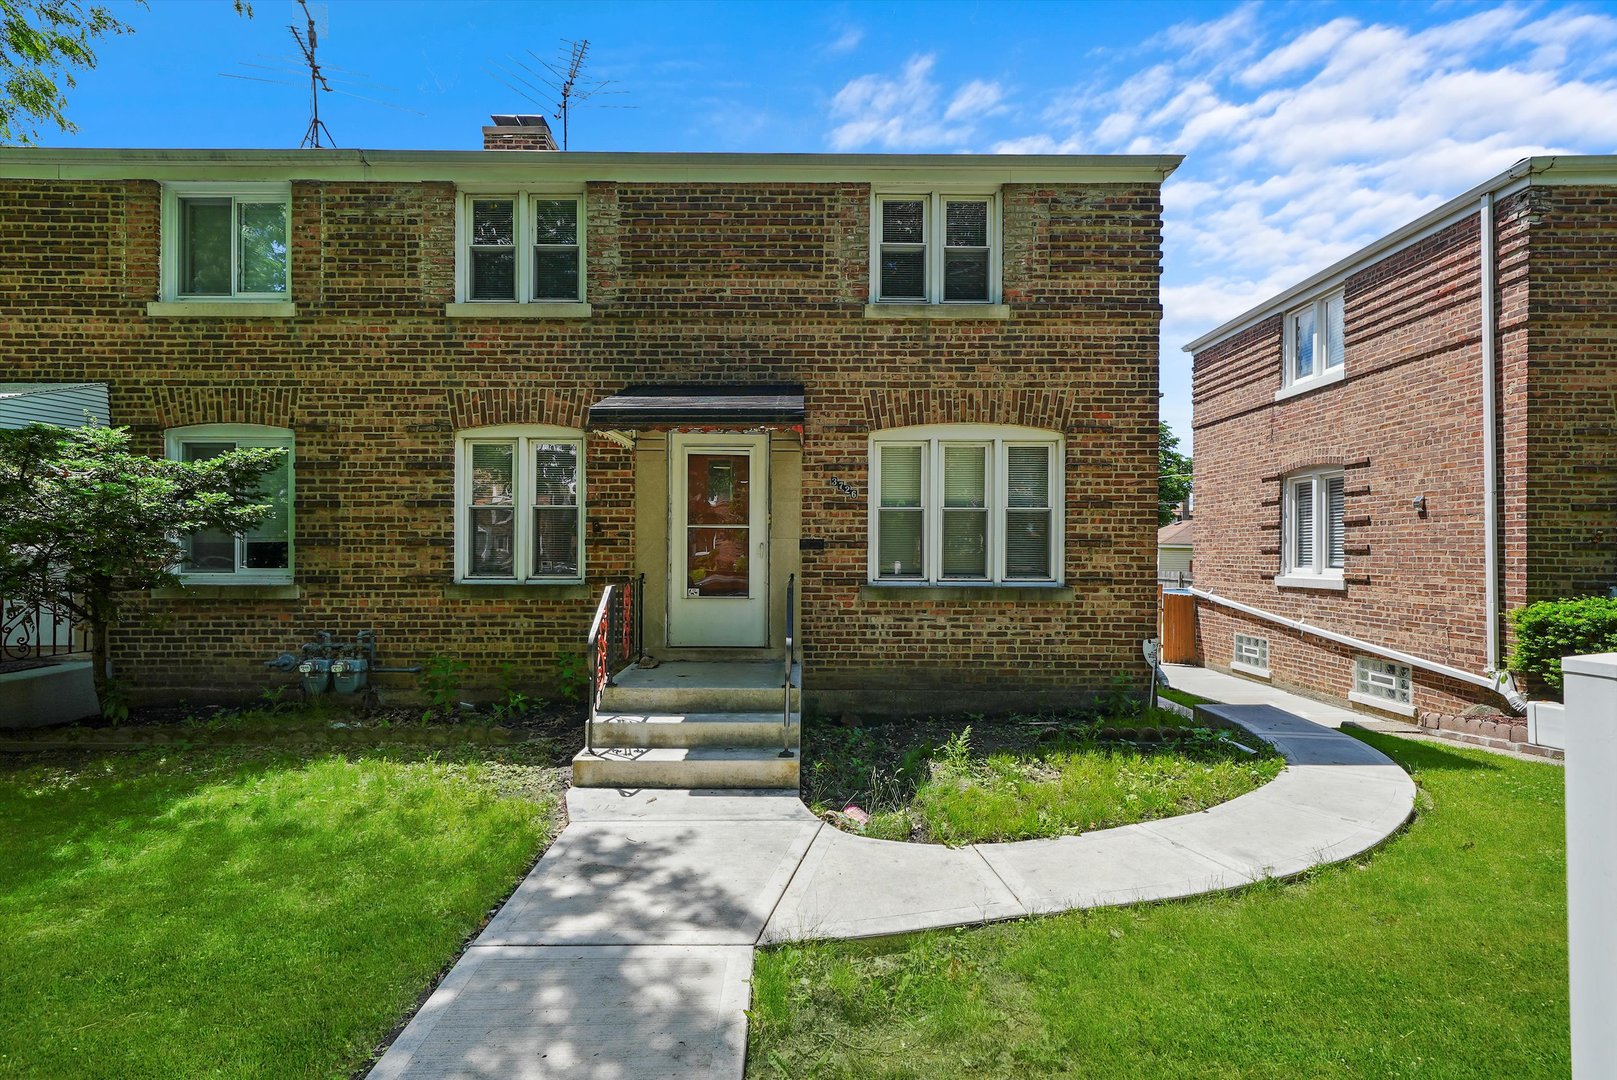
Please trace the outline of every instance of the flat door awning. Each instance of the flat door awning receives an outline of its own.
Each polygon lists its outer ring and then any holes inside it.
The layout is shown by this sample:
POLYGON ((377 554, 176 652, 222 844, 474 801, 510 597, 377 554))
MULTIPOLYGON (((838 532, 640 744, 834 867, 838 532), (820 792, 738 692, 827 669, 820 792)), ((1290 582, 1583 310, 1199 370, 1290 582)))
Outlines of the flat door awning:
POLYGON ((805 420, 804 390, 801 384, 772 384, 768 385, 719 386, 663 385, 629 387, 593 404, 588 411, 588 426, 593 429, 640 430, 691 425, 728 427, 799 426, 805 420))

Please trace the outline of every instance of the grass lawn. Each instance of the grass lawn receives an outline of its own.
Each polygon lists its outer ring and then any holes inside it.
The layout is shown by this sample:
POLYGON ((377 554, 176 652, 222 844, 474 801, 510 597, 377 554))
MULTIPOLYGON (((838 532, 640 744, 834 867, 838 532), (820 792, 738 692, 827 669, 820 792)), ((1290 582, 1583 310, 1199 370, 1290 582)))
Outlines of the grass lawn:
POLYGON ((1422 790, 1410 829, 1370 856, 1294 880, 1189 902, 1090 912, 875 941, 788 946, 759 952, 755 968, 748 1077, 932 1078, 1065 1077, 1101 1078, 1566 1077, 1570 1070, 1562 769, 1474 751, 1360 734, 1413 772, 1422 790))
POLYGON ((1157 692, 1160 697, 1191 708, 1197 705, 1217 703, 1212 699, 1207 698, 1182 690, 1165 686, 1157 686, 1157 692))
POLYGON ((1124 719, 1130 739, 1103 736, 1113 725, 1099 720, 981 721, 960 729, 945 721, 897 724, 863 729, 824 727, 806 733, 807 801, 817 814, 855 804, 871 815, 865 825, 838 817, 838 824, 876 838, 957 845, 1066 835, 1198 811, 1253 790, 1277 776, 1284 762, 1264 744, 1250 739, 1262 752, 1247 752, 1172 713, 1160 711, 1150 716, 1124 719), (1152 739, 1138 739, 1139 728, 1151 728, 1152 739))
POLYGON ((305 751, 224 748, 0 760, 0 882, 0 1003, 0 1075, 11 1077, 346 1077, 361 1066, 497 902, 510 891, 559 824, 555 771, 546 752, 523 749, 305 751))

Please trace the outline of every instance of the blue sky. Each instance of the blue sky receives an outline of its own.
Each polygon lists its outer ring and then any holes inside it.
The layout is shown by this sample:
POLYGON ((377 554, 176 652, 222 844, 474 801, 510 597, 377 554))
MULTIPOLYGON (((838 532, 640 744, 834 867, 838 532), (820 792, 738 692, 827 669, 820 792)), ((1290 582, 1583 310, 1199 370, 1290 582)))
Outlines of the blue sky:
MULTIPOLYGON (((320 54, 340 92, 322 96, 321 115, 340 147, 475 149, 488 112, 545 111, 511 90, 539 58, 553 60, 567 38, 592 42, 586 77, 611 82, 573 118, 571 147, 578 150, 864 152, 1185 153, 1186 162, 1166 186, 1162 414, 1189 443, 1189 339, 1532 153, 1617 153, 1617 4, 1086 3, 716 4, 430 3, 335 0, 313 6, 323 23, 320 54)), ((288 24, 300 16, 291 0, 256 0, 252 20, 236 17, 228 0, 152 0, 150 8, 112 4, 135 32, 101 44, 99 65, 69 95, 77 134, 41 133, 44 145, 170 147, 295 147, 308 121, 307 84, 298 85, 288 24)))

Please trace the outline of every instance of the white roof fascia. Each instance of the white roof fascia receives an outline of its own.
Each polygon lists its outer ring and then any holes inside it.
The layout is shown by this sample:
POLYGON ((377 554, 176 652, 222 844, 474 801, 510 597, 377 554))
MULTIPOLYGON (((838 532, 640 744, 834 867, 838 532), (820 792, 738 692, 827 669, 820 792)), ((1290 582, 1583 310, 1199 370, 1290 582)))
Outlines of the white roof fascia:
POLYGON ((1570 156, 1528 158, 1383 237, 1183 346, 1183 351, 1193 354, 1311 299, 1337 289, 1348 278, 1379 261, 1425 239, 1464 218, 1476 214, 1481 196, 1490 193, 1500 198, 1532 185, 1555 185, 1617 183, 1617 156, 1609 155, 1570 156))
POLYGON ((1068 183, 1161 183, 1183 161, 1179 155, 873 155, 561 152, 557 151, 183 150, 35 149, 0 149, 0 177, 18 179, 89 180, 299 180, 492 183, 620 181, 671 182, 920 182, 932 187, 951 184, 1068 183))

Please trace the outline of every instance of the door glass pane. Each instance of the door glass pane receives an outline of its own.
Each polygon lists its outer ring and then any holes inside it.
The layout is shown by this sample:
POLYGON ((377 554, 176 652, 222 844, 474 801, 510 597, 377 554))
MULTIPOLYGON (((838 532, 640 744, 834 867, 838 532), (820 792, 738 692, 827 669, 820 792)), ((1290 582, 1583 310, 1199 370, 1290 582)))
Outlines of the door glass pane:
POLYGON ((238 210, 240 221, 239 250, 239 291, 246 293, 283 293, 287 291, 287 207, 284 202, 239 204, 238 210))
POLYGON ((736 453, 693 453, 686 456, 687 479, 686 596, 746 597, 750 595, 750 533, 748 528, 750 511, 750 456, 736 453))
POLYGON ((212 199, 198 199, 181 200, 182 233, 181 292, 188 295, 231 295, 231 202, 230 198, 212 199))

